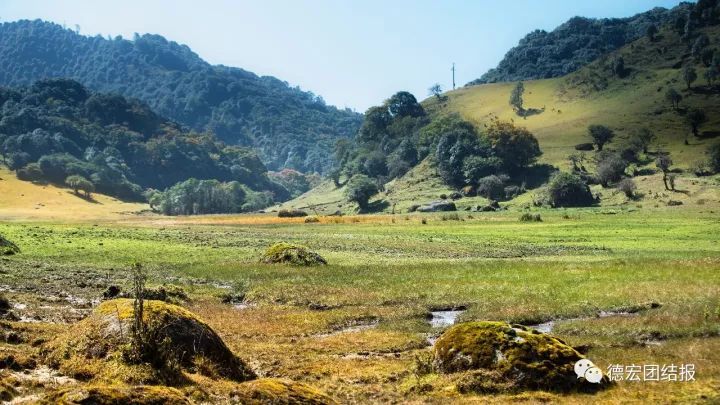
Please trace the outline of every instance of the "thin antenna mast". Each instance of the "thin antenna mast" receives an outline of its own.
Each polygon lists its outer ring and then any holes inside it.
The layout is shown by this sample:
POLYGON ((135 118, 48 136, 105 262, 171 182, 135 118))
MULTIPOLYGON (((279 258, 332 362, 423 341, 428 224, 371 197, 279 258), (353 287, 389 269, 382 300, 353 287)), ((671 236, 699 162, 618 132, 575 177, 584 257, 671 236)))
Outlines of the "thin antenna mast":
POLYGON ((452 68, 452 81, 453 89, 454 91, 456 87, 455 78, 455 64, 453 61, 452 68))

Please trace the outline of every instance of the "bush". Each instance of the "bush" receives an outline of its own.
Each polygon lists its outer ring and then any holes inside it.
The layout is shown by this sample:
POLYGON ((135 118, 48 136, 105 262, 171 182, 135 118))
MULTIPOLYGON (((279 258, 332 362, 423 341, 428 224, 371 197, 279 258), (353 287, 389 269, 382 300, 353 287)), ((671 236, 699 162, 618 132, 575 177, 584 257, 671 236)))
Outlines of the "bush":
POLYGON ((454 221, 460 221, 461 219, 457 213, 453 213, 451 214, 446 214, 441 217, 442 222, 443 221, 447 221, 449 220, 454 221))
POLYGON ((304 217, 308 216, 308 213, 304 211, 296 209, 289 210, 285 209, 280 209, 277 216, 281 218, 287 218, 304 217))
POLYGON ((478 181, 477 194, 486 198, 494 200, 501 199, 505 197, 504 183, 498 176, 492 175, 483 178, 478 181))
POLYGON ((717 143, 711 146, 710 146, 707 152, 708 154, 708 163, 711 170, 715 173, 720 173, 720 143, 717 143))
POLYGON ((364 175, 355 175, 348 182, 345 194, 349 201, 357 203, 361 210, 367 209, 370 197, 379 192, 376 182, 364 175))
POLYGON ((318 254, 310 250, 305 247, 284 242, 280 242, 269 247, 264 253, 261 259, 261 263, 272 264, 288 264, 302 266, 326 265, 327 261, 318 254))
POLYGON ((555 207, 580 207, 593 205, 596 201, 591 192, 589 187, 579 176, 564 172, 560 172, 553 176, 548 186, 548 198, 551 205, 555 207))
POLYGON ((627 162, 618 155, 613 153, 601 155, 598 159, 596 171, 597 171, 597 177, 599 181, 603 186, 607 186, 609 183, 620 180, 627 166, 627 162))
POLYGON ((309 216, 304 219, 304 223, 318 223, 321 221, 315 216, 309 216))
POLYGON ((16 171, 18 179, 26 181, 40 181, 43 177, 43 173, 38 163, 31 163, 16 171))
POLYGON ((78 195, 80 190, 84 192, 87 197, 90 197, 91 192, 95 190, 94 184, 85 178, 79 175, 71 175, 65 179, 65 184, 73 189, 74 193, 78 195))
POLYGON ((619 190, 625 194, 627 198, 633 198, 635 197, 635 193, 637 188, 635 182, 631 179, 624 179, 618 183, 617 188, 619 190))
POLYGON ((521 192, 521 188, 515 185, 511 185, 504 188, 504 192, 506 200, 507 199, 512 199, 518 196, 521 192))
POLYGON ((542 222, 541 214, 537 214, 525 213, 518 219, 522 222, 542 222))

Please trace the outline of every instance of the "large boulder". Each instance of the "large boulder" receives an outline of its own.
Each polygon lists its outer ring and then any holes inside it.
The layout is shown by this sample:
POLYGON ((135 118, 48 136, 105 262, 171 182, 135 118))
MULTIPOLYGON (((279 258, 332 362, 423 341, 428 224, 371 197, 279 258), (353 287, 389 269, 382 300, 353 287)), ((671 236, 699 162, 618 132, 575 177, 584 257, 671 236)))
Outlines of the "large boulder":
POLYGON ((16 244, 11 241, 0 235, 0 255, 12 255, 20 253, 20 249, 16 244))
POLYGON ((284 242, 280 242, 269 247, 264 253, 261 259, 261 263, 272 264, 286 264, 302 266, 326 265, 327 261, 321 256, 305 247, 284 242))
POLYGON ((457 211, 457 208, 454 202, 450 201, 446 201, 434 201, 418 208, 417 209, 418 212, 438 212, 457 211))
POLYGON ((272 378, 264 378, 244 383, 239 385, 235 393, 241 403, 251 405, 278 404, 317 405, 333 405, 338 403, 322 392, 305 384, 294 382, 289 380, 272 378))
POLYGON ((47 343, 44 351, 51 366, 70 376, 85 380, 120 380, 128 382, 168 381, 168 369, 176 370, 181 369, 210 376, 240 381, 252 380, 256 376, 243 361, 234 355, 219 336, 205 323, 193 314, 182 307, 155 300, 145 300, 143 320, 147 330, 144 340, 148 343, 139 348, 133 341, 134 304, 132 299, 116 299, 103 302, 85 319, 69 327, 67 332, 47 343))
POLYGON ((604 385, 589 382, 577 377, 574 366, 583 356, 573 348, 557 338, 520 325, 513 325, 503 322, 482 321, 457 324, 443 333, 434 345, 434 365, 437 370, 444 373, 463 373, 464 383, 459 385, 471 390, 488 391, 488 387, 494 386, 506 390, 541 389, 555 391, 594 390, 604 385))

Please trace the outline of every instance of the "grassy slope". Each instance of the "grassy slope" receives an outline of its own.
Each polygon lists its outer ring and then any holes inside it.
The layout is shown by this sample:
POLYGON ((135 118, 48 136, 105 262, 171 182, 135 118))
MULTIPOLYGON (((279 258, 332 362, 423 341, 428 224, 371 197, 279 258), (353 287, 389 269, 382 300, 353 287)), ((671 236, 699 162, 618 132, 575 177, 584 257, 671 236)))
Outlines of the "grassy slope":
POLYGON ((71 190, 50 185, 41 185, 18 180, 14 173, 0 166, 0 220, 21 219, 64 220, 116 219, 128 214, 148 208, 146 204, 126 203, 111 197, 99 194, 93 194, 93 202, 88 201, 73 194, 71 190))
MULTIPOLYGON (((673 66, 682 59, 685 65, 691 63, 687 47, 674 32, 663 31, 653 43, 643 38, 594 63, 566 77, 525 82, 525 108, 545 108, 545 112, 524 119, 516 115, 508 104, 509 95, 515 83, 497 83, 463 88, 447 93, 448 100, 439 104, 433 97, 422 102, 431 114, 459 113, 480 127, 493 116, 514 122, 531 130, 539 140, 543 155, 539 161, 563 169, 569 169, 568 155, 575 152, 574 145, 591 141, 586 131, 589 124, 601 124, 611 127, 618 134, 609 149, 640 128, 648 127, 659 136, 651 151, 670 151, 677 167, 686 168, 703 158, 707 146, 718 139, 697 139, 692 136, 682 114, 674 111, 665 99, 665 93, 670 86, 682 93, 684 99, 680 107, 684 109, 696 107, 705 109, 709 121, 701 127, 701 131, 717 131, 720 127, 720 96, 707 94, 703 77, 704 68, 698 68, 698 78, 693 90, 687 90, 681 78, 681 69, 673 66), (602 68, 617 55, 622 55, 631 74, 622 79, 613 77, 602 68), (599 77, 607 79, 607 87, 599 91, 590 89, 599 77), (690 144, 684 145, 686 135, 690 144)), ((403 177, 387 185, 389 191, 378 196, 396 204, 401 211, 411 204, 427 202, 450 190, 437 176, 431 164, 424 162, 403 177)), ((338 208, 336 204, 329 208, 328 202, 342 199, 342 190, 335 189, 330 182, 282 206, 300 208, 310 205, 327 204, 317 208, 320 212, 349 211, 354 207, 347 204, 338 208)), ((687 179, 689 193, 704 193, 717 185, 717 181, 705 179, 687 179)), ((645 194, 659 189, 657 176, 646 176, 640 179, 639 190, 645 194)), ((602 205, 613 205, 625 203, 625 199, 616 197, 614 191, 594 188, 606 198, 602 205)), ((460 208, 486 203, 481 197, 459 201, 460 208)), ((713 44, 720 40, 720 27, 705 29, 713 44)), ((532 194, 524 194, 514 201, 518 206, 531 202, 532 194)), ((700 198, 716 199, 718 195, 711 191, 700 198)))
MULTIPOLYGON (((703 77, 704 68, 698 70, 699 77, 692 91, 686 90, 681 78, 681 69, 672 67, 685 56, 684 64, 691 63, 686 46, 673 32, 664 32, 660 39, 652 44, 645 37, 610 55, 609 60, 621 54, 632 73, 622 79, 610 77, 601 67, 606 61, 600 60, 566 77, 525 82, 525 108, 546 108, 544 113, 524 119, 515 115, 507 102, 514 83, 501 83, 464 88, 448 93, 449 100, 441 106, 434 100, 429 99, 425 102, 429 110, 437 113, 458 112, 466 118, 480 125, 493 115, 505 120, 511 120, 531 130, 539 140, 543 155, 540 161, 560 167, 568 167, 567 156, 573 152, 576 144, 591 141, 587 133, 587 125, 596 124, 606 125, 615 130, 619 137, 614 144, 641 127, 648 127, 659 136, 654 148, 670 151, 677 165, 687 167, 700 158, 711 140, 698 140, 690 136, 690 145, 683 145, 685 136, 691 132, 682 115, 674 112, 664 97, 666 89, 673 87, 682 92, 684 99, 680 107, 699 107, 705 109, 709 120, 700 130, 717 130, 720 125, 720 96, 703 94, 705 85, 703 77), (596 73, 608 79, 608 87, 600 91, 590 91, 588 85, 596 73), (667 51, 661 56, 657 50, 667 47, 667 51)), ((720 37, 720 26, 705 30, 715 44, 720 37)))

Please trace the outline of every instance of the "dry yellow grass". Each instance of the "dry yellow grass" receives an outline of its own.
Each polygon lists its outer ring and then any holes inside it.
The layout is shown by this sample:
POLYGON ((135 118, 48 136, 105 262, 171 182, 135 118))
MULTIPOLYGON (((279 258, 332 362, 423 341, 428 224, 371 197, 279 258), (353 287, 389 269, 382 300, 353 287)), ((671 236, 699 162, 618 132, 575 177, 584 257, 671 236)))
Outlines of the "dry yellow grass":
POLYGON ((71 190, 50 185, 41 185, 17 179, 14 173, 4 168, 0 168, 0 212, 0 220, 45 220, 58 221, 113 220, 122 218, 134 213, 148 208, 147 204, 128 203, 100 194, 93 194, 94 202, 88 201, 73 194, 71 190))

